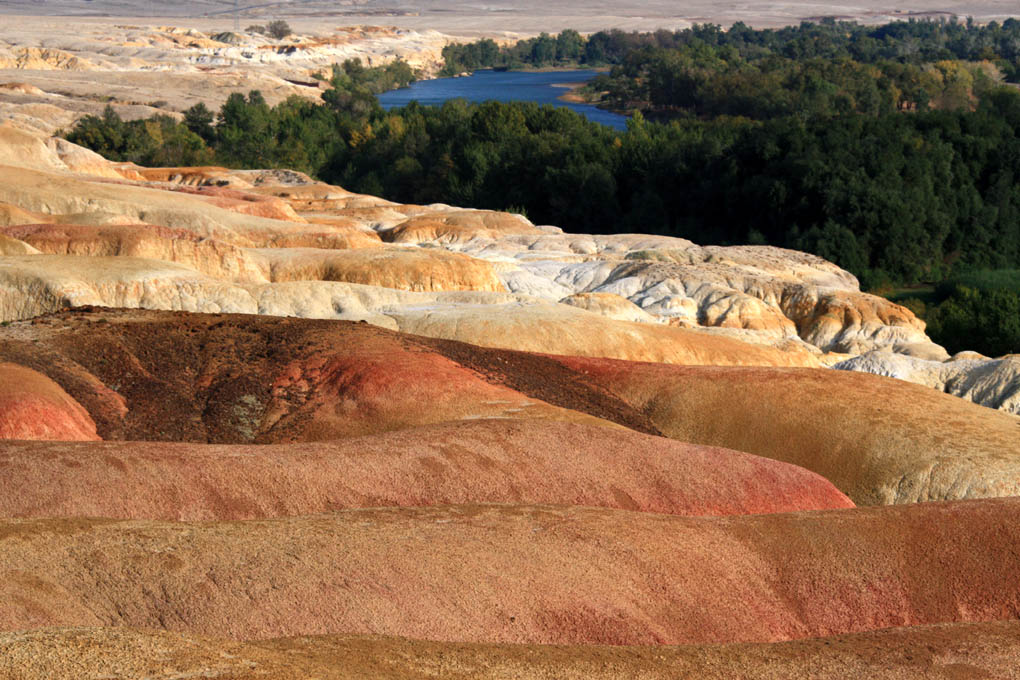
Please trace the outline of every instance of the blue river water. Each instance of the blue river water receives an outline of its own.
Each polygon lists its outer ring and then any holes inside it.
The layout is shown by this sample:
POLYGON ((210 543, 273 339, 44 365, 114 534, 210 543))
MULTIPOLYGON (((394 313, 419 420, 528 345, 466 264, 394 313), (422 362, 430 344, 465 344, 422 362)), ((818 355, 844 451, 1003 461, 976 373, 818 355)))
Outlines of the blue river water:
POLYGON ((419 81, 406 88, 389 91, 378 96, 381 105, 386 109, 403 106, 415 100, 424 105, 437 105, 454 98, 462 98, 472 102, 480 102, 488 100, 508 101, 530 101, 569 108, 596 122, 621 130, 626 128, 626 116, 603 110, 591 105, 563 101, 558 98, 570 90, 554 85, 559 84, 584 82, 598 74, 594 70, 557 71, 553 72, 478 70, 470 76, 419 81))

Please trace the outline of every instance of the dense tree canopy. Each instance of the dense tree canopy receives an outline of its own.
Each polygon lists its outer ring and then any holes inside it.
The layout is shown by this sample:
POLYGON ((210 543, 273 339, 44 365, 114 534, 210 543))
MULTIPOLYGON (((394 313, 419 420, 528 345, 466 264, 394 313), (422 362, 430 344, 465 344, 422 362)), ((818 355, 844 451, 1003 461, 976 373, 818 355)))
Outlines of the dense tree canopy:
POLYGON ((989 356, 1020 352, 1020 269, 999 270, 965 270, 938 285, 934 291, 922 293, 924 300, 915 293, 906 292, 897 296, 897 301, 907 306, 927 321, 927 332, 933 340, 943 345, 952 353, 965 350, 974 350, 989 356))
POLYGON ((725 61, 756 65, 776 58, 795 61, 824 60, 850 60, 863 64, 889 62, 918 65, 947 61, 990 62, 999 68, 1010 82, 1020 82, 1020 21, 1012 19, 980 26, 971 21, 899 21, 880 26, 864 26, 851 22, 825 20, 776 29, 752 29, 739 21, 726 31, 717 25, 705 24, 675 31, 625 32, 617 29, 597 32, 586 38, 571 29, 553 37, 547 34, 501 47, 489 38, 469 44, 447 46, 443 52, 448 74, 480 68, 538 66, 568 64, 592 66, 623 65, 635 55, 673 50, 683 58, 697 59, 706 55, 715 55, 725 61))
MULTIPOLYGON (((112 114, 84 118, 68 137, 114 158, 152 164, 210 161, 237 167, 293 167, 348 188, 406 202, 444 202, 484 208, 526 210, 530 219, 576 231, 607 233, 631 231, 682 236, 703 243, 765 243, 815 252, 853 271, 867 287, 889 282, 939 281, 963 268, 1016 268, 1020 263, 1020 92, 996 82, 988 66, 951 59, 955 56, 990 50, 1002 58, 1004 37, 1020 30, 1017 21, 987 28, 947 23, 915 22, 874 28, 840 24, 808 25, 775 31, 752 31, 738 24, 727 32, 704 26, 674 33, 548 36, 556 55, 598 54, 651 71, 633 79, 673 98, 669 106, 694 110, 659 123, 637 114, 623 133, 595 124, 568 110, 535 104, 451 101, 439 107, 410 106, 385 112, 372 95, 414 77, 405 64, 369 69, 354 61, 334 68, 322 105, 295 97, 270 108, 258 92, 232 95, 211 122, 208 108, 193 106, 179 125, 166 117, 125 123, 112 114), (937 72, 942 82, 963 82, 963 88, 934 88, 925 83, 937 72), (703 80, 677 79, 676 63, 703 80), (930 103, 958 96, 959 106, 930 103)), ((502 52, 484 41, 473 45, 482 54, 502 52)))

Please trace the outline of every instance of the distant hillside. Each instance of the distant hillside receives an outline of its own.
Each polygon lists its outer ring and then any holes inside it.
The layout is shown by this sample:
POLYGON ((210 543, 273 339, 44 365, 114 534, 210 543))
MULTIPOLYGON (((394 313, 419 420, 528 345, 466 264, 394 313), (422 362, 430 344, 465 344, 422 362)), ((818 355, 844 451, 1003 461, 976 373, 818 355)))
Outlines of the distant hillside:
MULTIPOLYGON (((0 3, 0 13, 34 15, 111 16, 140 17, 150 16, 171 17, 198 17, 233 13, 235 5, 234 0, 186 0, 182 2, 160 3, 149 0, 48 0, 44 3, 33 0, 6 0, 0 3)), ((345 14, 355 7, 367 5, 388 5, 393 3, 370 3, 363 0, 343 0, 336 2, 329 0, 285 0, 273 2, 262 0, 241 0, 242 19, 270 16, 316 16, 345 14)))

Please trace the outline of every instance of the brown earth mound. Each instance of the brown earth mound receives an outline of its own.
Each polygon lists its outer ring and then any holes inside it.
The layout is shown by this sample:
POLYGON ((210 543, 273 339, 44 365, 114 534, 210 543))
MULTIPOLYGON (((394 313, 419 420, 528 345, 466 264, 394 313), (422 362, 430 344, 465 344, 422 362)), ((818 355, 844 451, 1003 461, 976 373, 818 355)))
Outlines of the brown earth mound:
POLYGON ((1020 419, 918 386, 876 376, 818 369, 683 367, 605 360, 558 357, 484 348, 390 332, 367 324, 235 315, 206 315, 134 310, 81 310, 12 324, 0 337, 0 358, 47 374, 89 411, 102 438, 226 443, 319 441, 451 421, 494 417, 616 425, 699 444, 722 446, 792 463, 823 475, 860 505, 1020 494, 1020 419))
POLYGON ((44 375, 19 365, 8 363, 0 363, 0 439, 35 440, 92 441, 99 439, 95 425, 87 411, 57 384, 44 375))
POLYGON ((384 680, 452 679, 593 680, 696 678, 702 680, 764 677, 773 680, 901 680, 924 677, 939 680, 1020 679, 1020 621, 1005 622, 907 627, 823 638, 776 643, 680 646, 557 646, 442 643, 402 638, 321 636, 240 642, 175 633, 116 628, 62 628, 0 635, 0 675, 11 680, 76 680, 99 677, 116 680, 156 677, 287 680, 369 678, 384 680))
POLYGON ((680 515, 723 515, 853 507, 851 502, 826 480, 801 468, 724 449, 693 446, 633 432, 564 423, 490 420, 428 427, 324 443, 272 446, 229 446, 130 442, 96 444, 0 443, 0 517, 97 517, 184 520, 261 518, 319 513, 343 508, 484 503, 543 503, 600 506, 680 515))
POLYGON ((135 310, 100 310, 86 313, 66 313, 13 324, 0 337, 0 358, 39 370, 65 387, 91 414, 103 439, 220 442, 224 443, 318 441, 449 421, 494 418, 543 419, 615 426, 601 416, 612 416, 626 426, 627 407, 617 400, 593 409, 555 406, 489 380, 437 352, 419 338, 398 334, 365 324, 239 315, 206 315, 135 310))
POLYGON ((549 506, 456 506, 351 510, 330 515, 240 522, 184 523, 96 520, 5 520, 0 526, 0 629, 15 630, 46 626, 129 626, 219 635, 239 639, 331 633, 367 633, 455 641, 535 643, 660 644, 782 640, 840 634, 903 625, 1016 619, 1020 614, 1019 498, 763 515, 693 518, 596 508, 549 506))

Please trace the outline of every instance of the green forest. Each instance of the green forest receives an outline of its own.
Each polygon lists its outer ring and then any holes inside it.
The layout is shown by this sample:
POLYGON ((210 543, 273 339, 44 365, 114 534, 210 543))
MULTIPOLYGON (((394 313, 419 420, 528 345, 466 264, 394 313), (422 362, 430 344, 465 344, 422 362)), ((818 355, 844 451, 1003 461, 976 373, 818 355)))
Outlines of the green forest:
POLYGON ((1006 318, 995 342, 977 343, 979 303, 1016 310, 1018 290, 992 283, 1010 278, 996 273, 1020 268, 1020 95, 1015 85, 1020 57, 1020 21, 999 24, 911 21, 870 28, 835 21, 776 30, 700 26, 676 32, 579 34, 570 31, 503 47, 484 41, 459 47, 446 58, 455 71, 495 65, 613 65, 593 86, 612 106, 637 110, 624 133, 596 124, 566 109, 533 104, 451 101, 439 107, 409 106, 384 112, 373 95, 415 79, 406 63, 368 69, 353 61, 334 67, 321 103, 296 97, 270 107, 258 92, 232 94, 217 114, 200 105, 186 111, 182 121, 166 115, 143 121, 122 121, 112 110, 82 119, 65 137, 112 158, 150 165, 220 164, 232 167, 291 167, 346 188, 404 202, 441 202, 490 209, 523 208, 531 220, 589 233, 641 232, 680 236, 705 244, 769 244, 817 253, 858 275, 864 288, 884 293, 907 285, 926 292, 905 300, 930 321, 933 337, 951 348, 1020 348, 1020 330, 1006 318), (963 276, 985 276, 981 285, 965 282, 936 286, 963 276), (962 346, 941 338, 963 335, 962 346))

